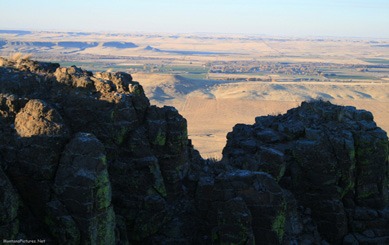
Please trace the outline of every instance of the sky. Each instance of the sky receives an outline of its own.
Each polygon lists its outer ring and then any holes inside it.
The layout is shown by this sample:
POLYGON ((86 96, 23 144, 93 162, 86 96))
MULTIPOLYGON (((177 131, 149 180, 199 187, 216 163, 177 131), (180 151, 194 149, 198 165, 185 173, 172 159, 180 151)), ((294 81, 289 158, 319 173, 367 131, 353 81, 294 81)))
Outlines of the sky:
POLYGON ((226 0, 197 0, 193 1, 185 0, 81 0, 0 0, 0 29, 63 31, 82 31, 93 32, 97 31, 112 32, 133 32, 194 33, 222 33, 253 34, 275 36, 326 36, 389 38, 389 0, 226 0))

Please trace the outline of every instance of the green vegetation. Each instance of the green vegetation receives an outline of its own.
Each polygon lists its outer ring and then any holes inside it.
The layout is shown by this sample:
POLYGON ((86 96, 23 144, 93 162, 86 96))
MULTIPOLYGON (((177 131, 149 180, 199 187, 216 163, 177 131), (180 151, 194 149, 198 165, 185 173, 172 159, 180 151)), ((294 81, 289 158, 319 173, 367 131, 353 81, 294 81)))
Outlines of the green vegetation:
POLYGON ((201 73, 203 74, 181 74, 182 77, 192 79, 205 79, 207 78, 207 74, 205 73, 201 73))
POLYGON ((370 191, 364 191, 356 193, 358 194, 358 198, 361 199, 367 199, 375 195, 377 193, 370 191))
POLYGON ((154 177, 155 183, 154 181, 153 187, 162 197, 166 197, 167 196, 167 192, 165 186, 164 180, 161 173, 158 163, 154 163, 156 164, 149 165, 150 172, 154 177))
POLYGON ((178 65, 176 66, 166 66, 166 70, 168 70, 180 72, 185 72, 195 74, 207 73, 208 72, 208 68, 200 66, 193 65, 189 65, 185 66, 178 65))
POLYGON ((96 189, 97 187, 96 196, 96 200, 97 208, 100 209, 106 208, 110 205, 111 201, 111 187, 110 185, 108 171, 104 170, 98 177, 96 181, 96 189))
POLYGON ((284 175, 286 170, 286 165, 284 164, 282 164, 280 169, 279 174, 276 179, 277 181, 278 183, 284 175))
POLYGON ((155 138, 152 143, 155 145, 164 146, 166 143, 166 133, 161 131, 162 130, 159 130, 155 138))
POLYGON ((344 196, 351 191, 354 190, 355 184, 355 182, 351 180, 349 180, 348 185, 342 190, 341 191, 340 196, 342 200, 344 196))
POLYGON ((337 75, 329 77, 329 78, 334 79, 351 80, 376 80, 378 79, 372 76, 353 75, 349 74, 351 75, 347 74, 343 75, 344 74, 341 74, 337 75))
POLYGON ((129 129, 126 127, 121 127, 121 128, 114 131, 114 135, 116 132, 116 136, 114 136, 114 140, 116 144, 121 145, 124 141, 126 137, 128 132, 129 132, 129 129))
POLYGON ((115 244, 115 214, 113 208, 114 207, 109 207, 106 211, 105 215, 98 217, 97 226, 97 236, 92 240, 91 244, 115 244))
POLYGON ((375 64, 389 64, 389 59, 373 58, 369 58, 371 59, 361 59, 364 61, 375 64))
MULTIPOLYGON (((210 73, 211 66, 209 64, 205 65, 187 63, 187 65, 179 63, 166 65, 157 60, 154 65, 153 60, 143 59, 136 61, 137 64, 130 64, 126 65, 126 59, 113 60, 67 61, 60 61, 56 60, 51 62, 57 62, 64 66, 69 66, 74 65, 93 72, 98 72, 109 71, 113 72, 122 71, 129 73, 146 73, 171 74, 180 75, 186 78, 193 79, 212 79, 245 81, 247 80, 270 81, 273 76, 274 80, 283 82, 290 81, 317 81, 330 80, 334 81, 367 80, 379 80, 378 74, 387 73, 383 68, 375 68, 375 70, 368 70, 364 72, 357 71, 355 67, 347 65, 322 64, 316 63, 297 63, 291 64, 272 62, 265 62, 265 66, 267 70, 261 70, 250 72, 241 71, 241 69, 249 67, 253 65, 250 61, 237 65, 227 63, 225 66, 228 67, 233 66, 232 72, 218 72, 210 73)), ((389 59, 363 59, 364 61, 379 65, 389 64, 389 59)), ((363 69, 362 65, 357 69, 363 69)))
POLYGON ((275 218, 272 225, 272 229, 276 234, 278 238, 280 243, 282 243, 283 238, 285 231, 285 225, 286 219, 285 214, 286 208, 286 204, 284 204, 281 209, 277 216, 275 218))

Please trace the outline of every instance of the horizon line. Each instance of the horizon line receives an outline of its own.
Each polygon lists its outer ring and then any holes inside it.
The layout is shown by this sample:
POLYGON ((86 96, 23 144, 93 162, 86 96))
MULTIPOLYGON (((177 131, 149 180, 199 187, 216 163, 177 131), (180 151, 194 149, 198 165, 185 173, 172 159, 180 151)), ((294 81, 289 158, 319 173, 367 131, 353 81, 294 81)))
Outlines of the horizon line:
POLYGON ((283 35, 279 34, 254 33, 249 33, 217 32, 206 32, 208 31, 200 32, 173 32, 159 31, 161 32, 155 31, 108 31, 102 30, 98 31, 84 30, 74 30, 52 29, 32 29, 28 28, 22 29, 8 28, 4 28, 0 27, 0 31, 17 31, 40 32, 44 32, 51 33, 49 32, 58 33, 81 33, 100 34, 104 33, 105 34, 151 34, 174 35, 174 34, 187 35, 227 35, 254 36, 258 37, 262 36, 266 37, 291 38, 339 38, 344 39, 348 38, 353 39, 389 39, 389 37, 383 37, 361 36, 347 36, 325 35, 293 35, 287 34, 283 35))

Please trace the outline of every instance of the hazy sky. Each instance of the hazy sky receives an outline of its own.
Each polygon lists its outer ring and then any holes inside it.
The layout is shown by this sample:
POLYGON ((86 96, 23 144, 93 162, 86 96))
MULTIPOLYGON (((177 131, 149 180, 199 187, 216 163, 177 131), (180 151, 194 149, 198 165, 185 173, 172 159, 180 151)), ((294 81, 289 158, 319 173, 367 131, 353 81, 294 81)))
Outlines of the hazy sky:
POLYGON ((227 33, 244 33, 289 36, 347 36, 389 38, 389 0, 206 0, 198 0, 194 1, 184 0, 65 0, 0 0, 0 29, 20 29, 43 30, 76 31, 142 32, 170 32, 189 33, 194 32, 227 33))

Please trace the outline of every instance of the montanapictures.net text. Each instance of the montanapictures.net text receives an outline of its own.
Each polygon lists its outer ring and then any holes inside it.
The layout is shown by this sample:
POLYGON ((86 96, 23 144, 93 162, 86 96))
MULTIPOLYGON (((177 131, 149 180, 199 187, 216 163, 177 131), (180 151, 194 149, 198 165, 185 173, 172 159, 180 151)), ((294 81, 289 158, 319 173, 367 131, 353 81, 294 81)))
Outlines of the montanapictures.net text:
POLYGON ((3 239, 3 244, 11 243, 16 244, 27 244, 31 243, 29 244, 42 243, 46 243, 46 241, 42 239, 26 240, 25 239, 11 240, 3 239))

